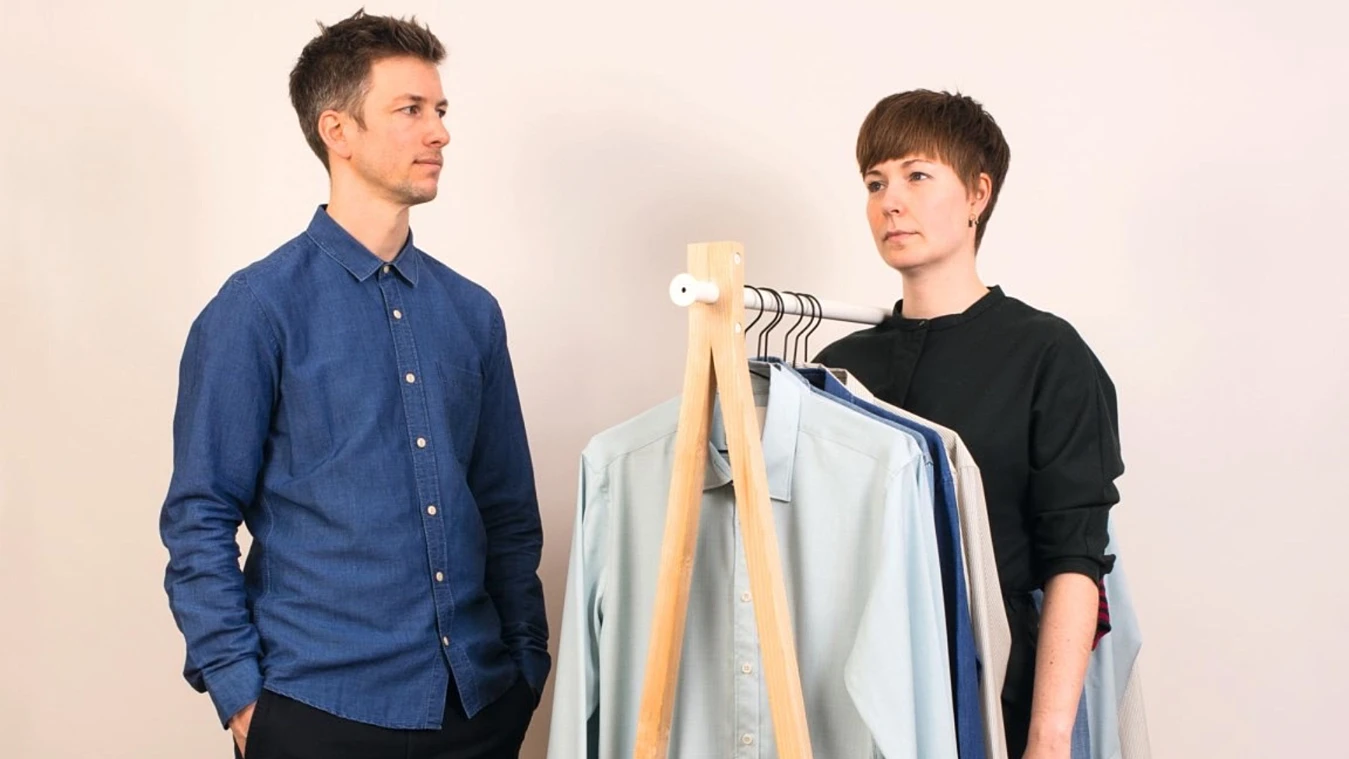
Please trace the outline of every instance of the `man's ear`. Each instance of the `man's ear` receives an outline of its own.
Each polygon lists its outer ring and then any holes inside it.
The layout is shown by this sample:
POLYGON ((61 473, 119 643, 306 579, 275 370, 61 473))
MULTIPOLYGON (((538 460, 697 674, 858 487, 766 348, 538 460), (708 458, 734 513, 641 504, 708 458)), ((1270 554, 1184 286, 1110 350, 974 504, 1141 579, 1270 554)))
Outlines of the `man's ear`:
POLYGON ((320 114, 318 121, 318 134, 328 148, 330 156, 350 159, 352 152, 352 147, 348 138, 349 132, 354 126, 347 115, 333 109, 329 109, 320 114))

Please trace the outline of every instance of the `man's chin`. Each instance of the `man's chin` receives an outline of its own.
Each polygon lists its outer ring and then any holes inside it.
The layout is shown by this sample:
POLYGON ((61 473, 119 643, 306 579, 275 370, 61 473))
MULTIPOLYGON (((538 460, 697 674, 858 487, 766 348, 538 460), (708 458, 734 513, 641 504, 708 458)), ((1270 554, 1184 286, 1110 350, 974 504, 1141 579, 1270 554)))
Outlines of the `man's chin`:
POLYGON ((433 188, 429 190, 423 190, 414 192, 404 193, 402 197, 403 203, 410 206, 428 203, 437 197, 438 190, 433 188))
POLYGON ((418 186, 405 184, 396 188, 394 194, 400 204, 408 206, 413 206, 427 203, 435 199, 438 194, 438 185, 433 184, 429 186, 424 185, 418 186))

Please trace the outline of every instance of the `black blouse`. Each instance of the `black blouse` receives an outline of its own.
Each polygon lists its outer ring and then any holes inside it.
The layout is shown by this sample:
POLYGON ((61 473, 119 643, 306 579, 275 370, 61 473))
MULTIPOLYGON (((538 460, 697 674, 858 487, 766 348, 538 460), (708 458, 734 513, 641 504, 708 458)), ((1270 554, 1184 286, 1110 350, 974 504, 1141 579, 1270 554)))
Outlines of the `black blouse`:
POLYGON ((1076 572, 1098 579, 1109 570, 1114 558, 1106 555, 1108 509, 1120 499, 1114 481, 1123 471, 1118 435, 1115 388, 1097 358, 1069 322, 1033 308, 995 287, 963 313, 930 319, 912 319, 901 316, 902 300, 886 322, 836 341, 818 354, 817 363, 849 371, 878 398, 959 433, 981 470, 994 549, 1004 596, 1027 594, 1057 573, 1076 572))
POLYGON ((1039 614, 1031 593, 1056 573, 1077 572, 1097 580, 1111 569, 1114 556, 1106 556, 1108 511, 1119 499, 1114 480, 1123 473, 1114 386, 1097 358, 1070 324, 1051 314, 1039 311, 995 288, 962 313, 930 319, 905 319, 900 300, 887 322, 852 334, 826 347, 815 360, 824 366, 846 369, 879 399, 958 432, 981 470, 992 540, 1012 641, 1002 698, 1009 756, 1020 757, 1026 746, 1031 719, 1039 614))

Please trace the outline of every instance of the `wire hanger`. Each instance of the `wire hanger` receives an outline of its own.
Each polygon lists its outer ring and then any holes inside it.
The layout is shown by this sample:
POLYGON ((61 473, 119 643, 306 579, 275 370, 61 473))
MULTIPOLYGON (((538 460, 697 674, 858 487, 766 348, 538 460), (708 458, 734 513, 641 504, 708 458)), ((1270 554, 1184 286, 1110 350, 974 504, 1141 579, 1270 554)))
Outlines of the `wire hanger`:
MULTIPOLYGON (((758 295, 758 312, 753 319, 746 327, 743 334, 748 338, 750 330, 763 318, 765 298, 761 289, 751 285, 744 285, 745 288, 752 290, 758 295)), ((765 371, 756 370, 751 357, 749 370, 751 374, 768 380, 771 376, 765 371)))
POLYGON ((805 304, 809 304, 809 315, 810 321, 805 329, 798 333, 793 343, 792 364, 797 366, 802 365, 799 351, 803 337, 805 342, 805 361, 809 362, 809 335, 818 327, 819 321, 818 300, 813 295, 801 293, 794 295, 803 300, 803 312, 805 304))
MULTIPOLYGON (((798 318, 794 324, 788 329, 783 339, 783 349, 781 358, 784 362, 788 362, 788 344, 791 339, 792 333, 800 326, 806 315, 806 311, 804 307, 804 301, 799 293, 784 291, 783 294, 792 296, 797 300, 798 306, 798 318)), ((791 362, 795 364, 795 353, 793 350, 791 362)))
POLYGON ((785 302, 779 292, 771 288, 760 288, 772 295, 776 304, 776 308, 770 321, 761 331, 756 353, 758 358, 768 358, 770 347, 770 333, 782 320, 785 307, 785 302))

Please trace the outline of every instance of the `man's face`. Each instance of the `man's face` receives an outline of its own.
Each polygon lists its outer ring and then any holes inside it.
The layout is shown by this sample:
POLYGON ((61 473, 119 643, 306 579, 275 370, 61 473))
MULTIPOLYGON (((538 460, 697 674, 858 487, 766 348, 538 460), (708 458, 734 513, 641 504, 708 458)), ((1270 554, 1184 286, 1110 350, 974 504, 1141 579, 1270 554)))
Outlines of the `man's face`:
POLYGON ((370 193, 388 201, 407 206, 428 202, 436 197, 442 165, 442 151, 451 139, 442 121, 447 107, 437 66, 412 56, 381 59, 371 65, 369 88, 362 107, 364 129, 352 123, 346 135, 351 151, 350 162, 356 176, 370 193))

